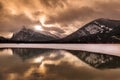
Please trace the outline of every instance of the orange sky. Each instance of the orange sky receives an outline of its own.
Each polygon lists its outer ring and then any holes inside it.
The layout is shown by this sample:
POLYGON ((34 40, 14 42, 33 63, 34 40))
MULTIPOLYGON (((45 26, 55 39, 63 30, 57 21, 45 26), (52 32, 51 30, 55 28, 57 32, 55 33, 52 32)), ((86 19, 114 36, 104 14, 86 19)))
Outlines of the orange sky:
POLYGON ((116 19, 120 19, 120 1, 118 0, 0 0, 0 35, 6 36, 7 37, 11 35, 14 32, 20 29, 25 25, 30 28, 34 29, 34 26, 37 25, 42 25, 42 30, 50 32, 54 34, 63 36, 71 33, 79 28, 88 22, 97 18, 105 18, 116 19))

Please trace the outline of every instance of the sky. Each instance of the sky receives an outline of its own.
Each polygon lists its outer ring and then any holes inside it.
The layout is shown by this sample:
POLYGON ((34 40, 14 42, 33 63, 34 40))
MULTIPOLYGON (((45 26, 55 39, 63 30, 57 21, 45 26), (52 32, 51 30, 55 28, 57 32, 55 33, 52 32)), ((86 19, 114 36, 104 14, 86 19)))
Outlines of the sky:
POLYGON ((13 33, 19 30, 24 26, 25 26, 28 28, 30 28, 40 32, 42 31, 46 31, 56 35, 61 36, 61 37, 69 34, 80 28, 87 23, 95 19, 100 18, 105 18, 119 20, 120 18, 120 1, 118 0, 0 0, 0 36, 9 37, 11 37, 13 33))

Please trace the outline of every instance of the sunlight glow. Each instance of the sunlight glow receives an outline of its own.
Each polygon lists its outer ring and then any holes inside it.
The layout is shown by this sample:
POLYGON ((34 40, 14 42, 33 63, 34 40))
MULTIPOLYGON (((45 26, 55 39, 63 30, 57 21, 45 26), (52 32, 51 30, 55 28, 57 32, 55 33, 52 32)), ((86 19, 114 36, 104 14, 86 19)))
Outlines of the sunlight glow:
POLYGON ((34 26, 35 30, 42 31, 43 31, 43 29, 41 25, 36 25, 34 26))
POLYGON ((6 36, 9 38, 11 38, 13 35, 13 33, 10 33, 6 36))
POLYGON ((42 26, 47 27, 52 27, 56 25, 52 24, 45 24, 46 18, 46 16, 41 16, 39 20, 42 25, 42 26))
POLYGON ((12 8, 8 8, 10 13, 13 15, 16 15, 17 14, 16 10, 12 8))

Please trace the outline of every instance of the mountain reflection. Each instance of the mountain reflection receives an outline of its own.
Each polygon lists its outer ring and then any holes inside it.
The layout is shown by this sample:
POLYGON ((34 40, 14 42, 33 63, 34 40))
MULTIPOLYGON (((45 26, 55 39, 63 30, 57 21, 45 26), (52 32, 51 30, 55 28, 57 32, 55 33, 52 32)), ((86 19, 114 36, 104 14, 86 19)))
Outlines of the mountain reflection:
POLYGON ((100 79, 104 80, 108 79, 111 80, 115 80, 120 79, 119 75, 120 73, 120 68, 119 70, 120 64, 120 57, 102 54, 97 54, 92 52, 80 51, 71 51, 63 50, 45 49, 22 49, 17 48, 15 49, 0 49, 0 79, 3 80, 81 80, 95 80, 100 79), (103 69, 105 70, 102 70, 103 69))

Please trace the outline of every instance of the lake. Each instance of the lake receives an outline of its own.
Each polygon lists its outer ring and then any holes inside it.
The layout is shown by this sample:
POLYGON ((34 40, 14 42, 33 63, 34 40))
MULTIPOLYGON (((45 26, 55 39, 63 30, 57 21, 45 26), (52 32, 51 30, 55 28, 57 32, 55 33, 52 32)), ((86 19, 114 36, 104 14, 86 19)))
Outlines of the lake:
POLYGON ((13 47, 11 48, 1 48, 0 51, 0 80, 120 80, 120 75, 119 77, 120 71, 120 57, 111 55, 98 53, 80 50, 67 50, 59 49, 41 48, 18 48, 13 47))

